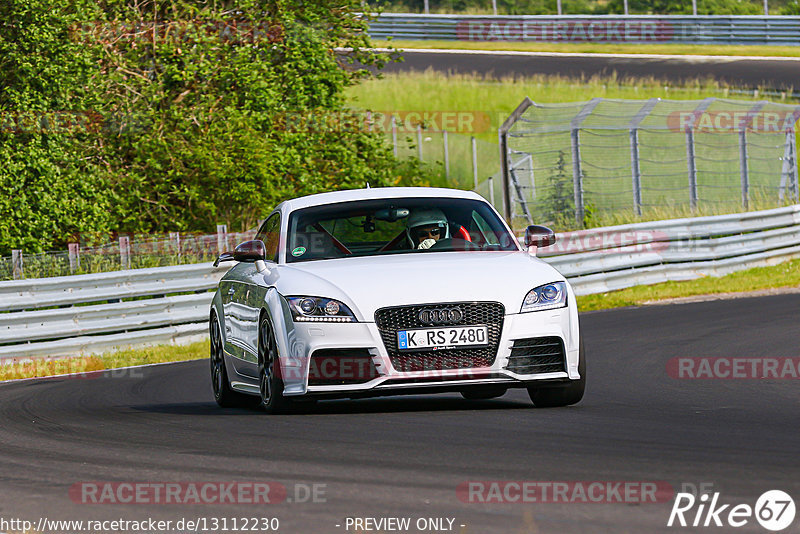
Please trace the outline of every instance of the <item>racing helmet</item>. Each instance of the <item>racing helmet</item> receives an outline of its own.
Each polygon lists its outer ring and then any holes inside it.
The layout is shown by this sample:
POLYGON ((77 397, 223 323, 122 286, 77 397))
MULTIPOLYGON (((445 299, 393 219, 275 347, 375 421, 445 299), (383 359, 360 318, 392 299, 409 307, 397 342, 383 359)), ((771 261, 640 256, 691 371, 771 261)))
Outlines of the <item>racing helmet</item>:
POLYGON ((422 208, 413 211, 409 216, 407 220, 407 227, 406 231, 408 239, 412 247, 416 248, 419 241, 416 230, 425 227, 438 226, 440 229, 440 239, 449 238, 449 226, 445 214, 440 210, 436 208, 422 208))

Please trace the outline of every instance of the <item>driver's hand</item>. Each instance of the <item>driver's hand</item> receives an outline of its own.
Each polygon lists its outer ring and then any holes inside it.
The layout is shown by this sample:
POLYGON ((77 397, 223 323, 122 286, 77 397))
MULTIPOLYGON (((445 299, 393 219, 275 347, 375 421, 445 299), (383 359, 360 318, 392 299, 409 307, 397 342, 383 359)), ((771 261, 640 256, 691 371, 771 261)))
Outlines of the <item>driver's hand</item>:
POLYGON ((434 245, 437 241, 435 239, 429 238, 421 242, 418 247, 419 250, 423 250, 428 249, 434 245))

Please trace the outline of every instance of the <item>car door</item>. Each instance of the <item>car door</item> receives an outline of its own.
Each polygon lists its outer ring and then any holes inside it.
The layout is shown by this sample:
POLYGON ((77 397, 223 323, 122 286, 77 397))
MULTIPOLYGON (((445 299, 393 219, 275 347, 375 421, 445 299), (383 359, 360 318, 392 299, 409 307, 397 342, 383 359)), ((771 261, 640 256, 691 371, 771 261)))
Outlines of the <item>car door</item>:
MULTIPOLYGON (((237 373, 246 376, 257 377, 258 347, 258 323, 266 292, 266 285, 255 263, 240 263, 235 268, 235 275, 230 282, 230 286, 227 290, 230 296, 229 311, 232 330, 231 334, 232 354, 236 359, 234 363, 237 373)), ((280 225, 280 214, 276 212, 268 218, 258 231, 255 238, 264 241, 266 248, 266 261, 271 268, 277 260, 280 225)))

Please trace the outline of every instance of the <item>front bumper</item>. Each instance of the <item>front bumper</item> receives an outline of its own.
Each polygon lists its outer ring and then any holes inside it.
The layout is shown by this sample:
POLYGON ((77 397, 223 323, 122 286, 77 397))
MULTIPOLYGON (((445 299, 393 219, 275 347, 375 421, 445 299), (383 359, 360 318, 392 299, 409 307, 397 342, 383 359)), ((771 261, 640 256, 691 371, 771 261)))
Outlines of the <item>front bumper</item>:
POLYGON ((535 384, 540 386, 555 385, 580 378, 578 371, 579 344, 577 314, 569 307, 559 309, 504 316, 496 357, 490 366, 461 369, 439 369, 405 372, 396 371, 375 322, 348 323, 295 323, 289 345, 289 356, 282 359, 284 371, 293 375, 284 380, 286 387, 284 394, 288 396, 303 395, 333 397, 353 397, 439 391, 454 391, 474 386, 523 387, 535 384), (515 342, 533 338, 558 338, 563 342, 564 356, 564 370, 556 372, 520 373, 507 369, 515 342), (364 374, 363 362, 347 366, 348 371, 336 377, 330 375, 332 367, 320 367, 312 356, 327 351, 342 351, 353 350, 372 362, 369 374, 364 374), (332 383, 323 384, 314 380, 321 375, 332 383))

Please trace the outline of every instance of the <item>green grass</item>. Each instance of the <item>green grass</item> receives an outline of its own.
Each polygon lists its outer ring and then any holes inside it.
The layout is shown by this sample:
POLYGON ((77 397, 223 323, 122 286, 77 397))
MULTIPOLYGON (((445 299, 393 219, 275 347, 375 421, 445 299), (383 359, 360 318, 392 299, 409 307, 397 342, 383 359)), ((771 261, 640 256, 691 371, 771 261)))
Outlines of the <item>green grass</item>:
POLYGON ((209 350, 208 340, 187 345, 164 345, 131 349, 94 355, 55 359, 36 359, 29 362, 12 364, 0 366, 0 381, 8 380, 93 372, 132 366, 171 362, 194 360, 207 357, 209 350))
POLYGON ((709 277, 688 281, 663 283, 645 286, 637 286, 617 291, 577 297, 579 311, 587 311, 641 305, 648 302, 674 298, 694 296, 800 286, 800 260, 793 260, 776 266, 760 267, 741 271, 720 277, 709 277))
POLYGON ((800 46, 713 45, 669 44, 628 44, 596 43, 547 43, 539 42, 485 41, 390 40, 373 40, 375 47, 392 47, 402 49, 453 49, 476 50, 540 52, 573 53, 639 54, 694 55, 727 56, 800 57, 800 46))

